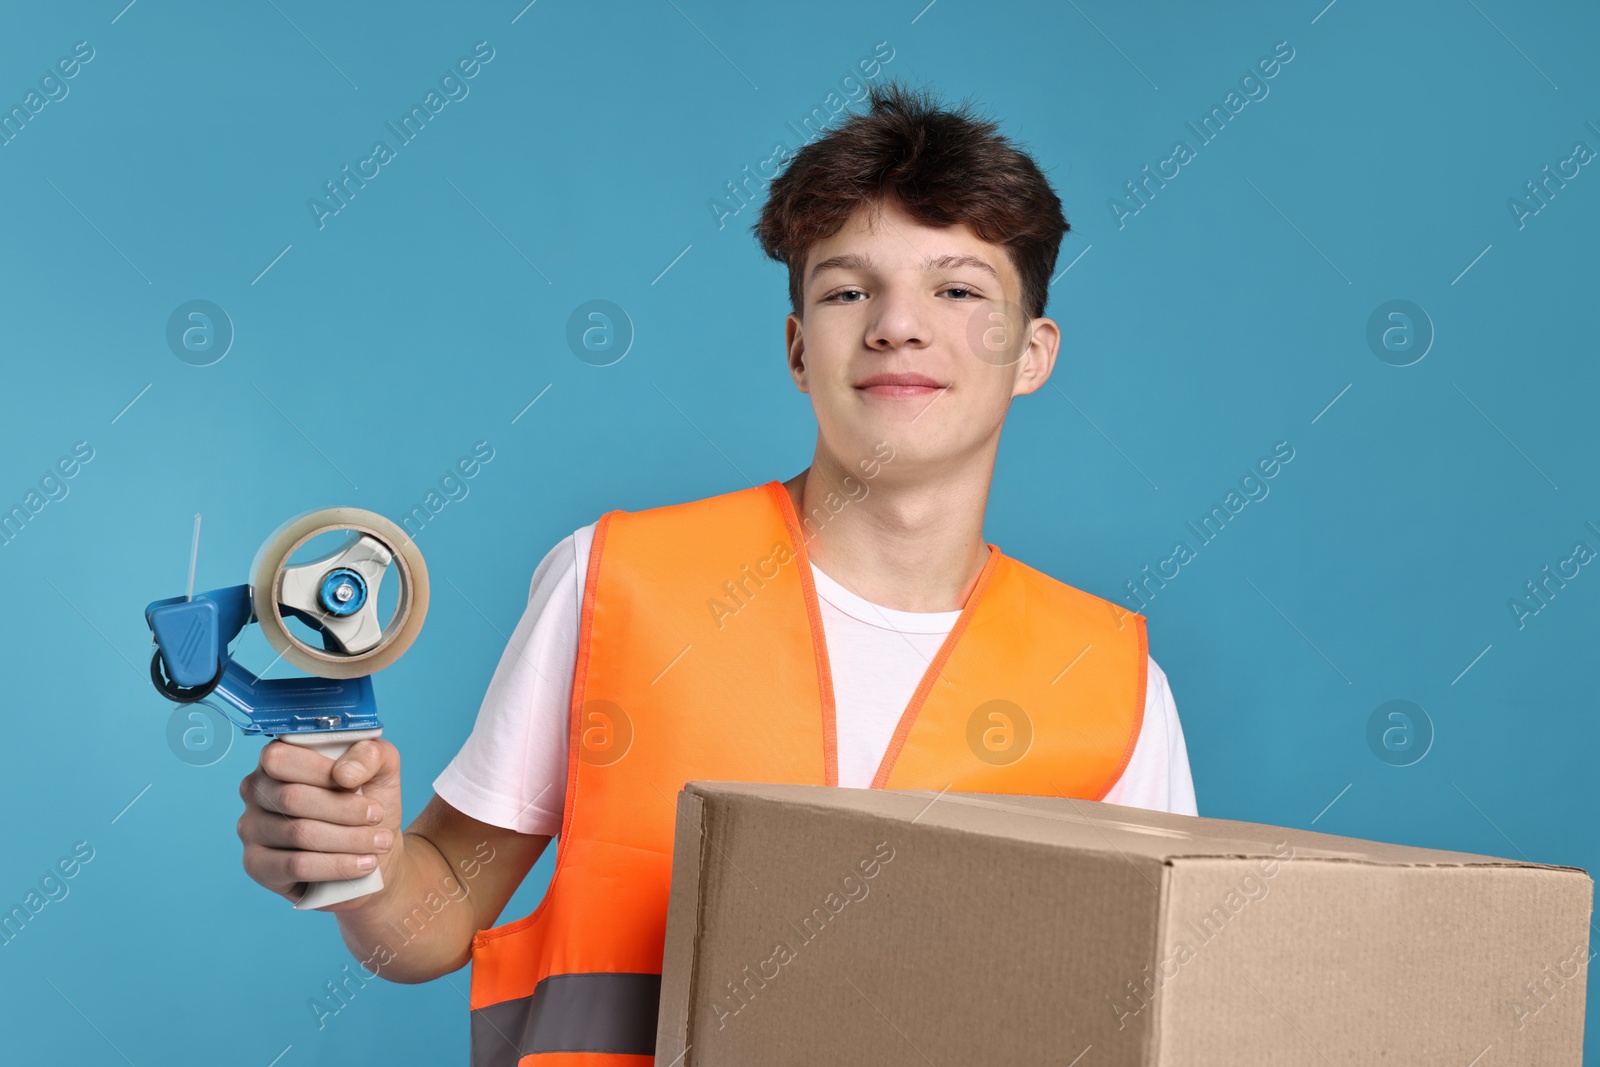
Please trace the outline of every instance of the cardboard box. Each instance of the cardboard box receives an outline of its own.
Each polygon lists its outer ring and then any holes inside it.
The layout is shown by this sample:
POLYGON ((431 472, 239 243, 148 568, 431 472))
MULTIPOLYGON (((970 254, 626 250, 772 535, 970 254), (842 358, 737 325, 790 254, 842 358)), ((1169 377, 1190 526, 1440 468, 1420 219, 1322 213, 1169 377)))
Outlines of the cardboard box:
POLYGON ((680 796, 655 1063, 664 1067, 800 1064, 937 1065, 1015 1064, 1327 1067, 1331 1064, 1578 1065, 1581 1060, 1592 880, 1580 869, 1387 844, 1245 822, 1183 816, 1064 798, 691 781, 680 796))

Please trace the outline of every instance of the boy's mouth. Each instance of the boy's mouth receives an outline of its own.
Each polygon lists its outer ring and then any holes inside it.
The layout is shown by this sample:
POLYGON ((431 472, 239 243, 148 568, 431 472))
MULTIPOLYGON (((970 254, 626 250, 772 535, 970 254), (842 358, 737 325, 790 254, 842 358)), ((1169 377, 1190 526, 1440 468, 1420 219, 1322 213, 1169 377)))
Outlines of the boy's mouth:
POLYGON ((915 397, 927 397, 948 386, 926 375, 913 372, 880 372, 863 379, 854 385, 856 389, 868 395, 896 398, 915 397))

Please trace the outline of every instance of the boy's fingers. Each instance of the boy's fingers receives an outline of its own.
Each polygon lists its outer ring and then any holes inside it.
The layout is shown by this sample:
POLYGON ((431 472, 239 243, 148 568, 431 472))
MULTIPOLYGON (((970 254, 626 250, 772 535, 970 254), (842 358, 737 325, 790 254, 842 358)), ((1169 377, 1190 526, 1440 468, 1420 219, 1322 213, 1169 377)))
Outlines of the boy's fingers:
POLYGON ((255 773, 245 778, 241 791, 247 810, 256 809, 275 816, 316 820, 346 826, 368 826, 382 821, 386 812, 385 806, 374 798, 335 788, 327 788, 299 783, 286 783, 255 773))
MULTIPOLYGON (((243 867, 252 880, 291 900, 299 900, 309 882, 354 879, 399 859, 402 840, 399 828, 401 813, 399 752, 392 744, 379 738, 357 742, 336 761, 311 749, 275 740, 262 748, 258 764, 239 784, 245 810, 236 828, 243 845, 243 867), (378 833, 389 833, 389 841, 380 845, 378 833)), ((349 900, 333 908, 347 910, 360 904, 349 900)))
POLYGON ((357 742, 332 765, 330 771, 333 782, 340 788, 353 789, 371 784, 380 787, 391 783, 398 775, 398 750, 389 742, 376 738, 357 742))
POLYGON ((383 827, 338 825, 312 818, 290 818, 250 809, 239 820, 237 831, 242 841, 272 848, 332 853, 377 855, 388 851, 394 846, 395 832, 383 827))
POLYGON ((281 782, 294 782, 326 788, 344 788, 332 775, 334 762, 311 749, 274 739, 262 748, 258 763, 260 770, 268 776, 281 782))
POLYGON ((375 862, 366 866, 359 865, 360 855, 276 849, 260 845, 250 845, 245 847, 243 861, 246 872, 252 879, 281 893, 295 887, 295 883, 351 879, 370 873, 375 867, 376 856, 367 856, 375 862))

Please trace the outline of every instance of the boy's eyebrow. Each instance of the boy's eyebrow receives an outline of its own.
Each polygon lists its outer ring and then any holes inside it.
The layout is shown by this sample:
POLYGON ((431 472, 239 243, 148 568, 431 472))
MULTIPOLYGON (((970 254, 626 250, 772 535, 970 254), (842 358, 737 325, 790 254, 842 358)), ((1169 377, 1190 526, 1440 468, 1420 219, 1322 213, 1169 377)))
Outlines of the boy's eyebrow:
MULTIPOLYGON (((964 266, 986 271, 999 283, 1000 279, 996 270, 987 262, 979 257, 970 254, 948 255, 923 260, 924 271, 945 271, 964 266)), ((872 269, 871 258, 858 253, 843 253, 820 261, 811 269, 809 281, 814 281, 821 272, 830 269, 850 269, 866 271, 872 269)))

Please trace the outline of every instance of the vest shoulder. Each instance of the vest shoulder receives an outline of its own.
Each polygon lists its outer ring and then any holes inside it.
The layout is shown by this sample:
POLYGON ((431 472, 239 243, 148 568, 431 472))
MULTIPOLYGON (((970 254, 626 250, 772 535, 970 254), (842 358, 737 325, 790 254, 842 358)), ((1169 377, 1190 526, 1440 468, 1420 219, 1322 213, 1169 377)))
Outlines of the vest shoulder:
POLYGON ((652 526, 693 525, 720 516, 772 507, 768 499, 769 490, 764 484, 676 503, 661 505, 633 511, 616 509, 609 513, 611 523, 623 522, 637 526, 652 526))
MULTIPOLYGON (((653 557, 718 555, 747 553, 755 547, 771 548, 776 541, 785 538, 785 520, 774 495, 774 486, 769 483, 697 499, 633 511, 615 510, 603 517, 608 526, 607 540, 647 546, 646 553, 653 557)), ((775 492, 785 492, 779 484, 775 492)))
POLYGON ((1145 617, 1114 602, 1067 583, 1014 557, 1006 556, 1019 580, 1027 587, 1030 597, 1042 599, 1061 609, 1084 618, 1104 619, 1120 631, 1130 619, 1145 621, 1145 617))

